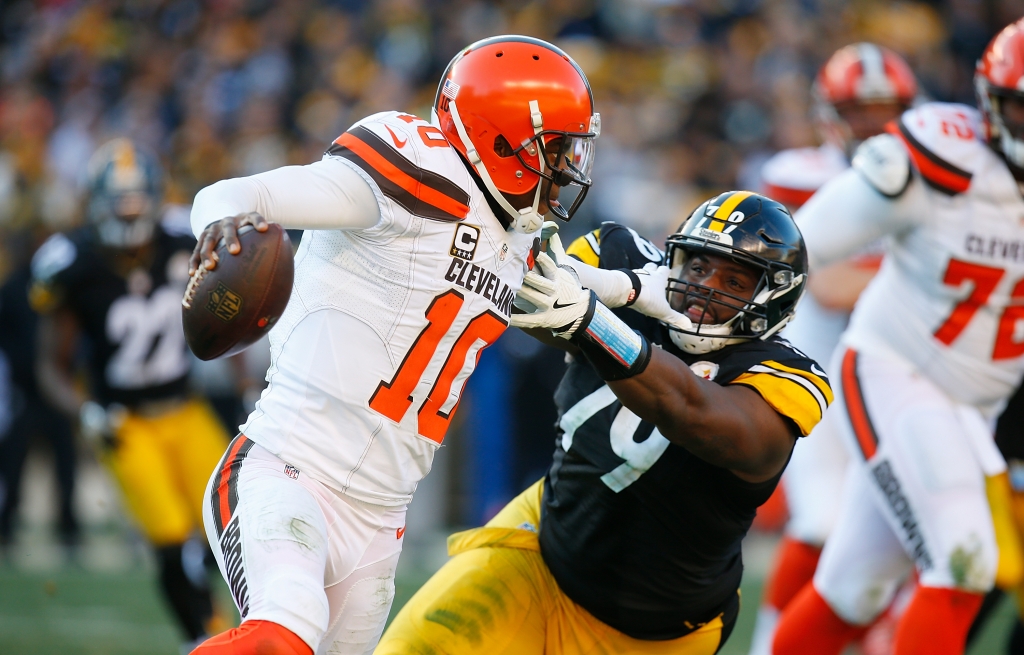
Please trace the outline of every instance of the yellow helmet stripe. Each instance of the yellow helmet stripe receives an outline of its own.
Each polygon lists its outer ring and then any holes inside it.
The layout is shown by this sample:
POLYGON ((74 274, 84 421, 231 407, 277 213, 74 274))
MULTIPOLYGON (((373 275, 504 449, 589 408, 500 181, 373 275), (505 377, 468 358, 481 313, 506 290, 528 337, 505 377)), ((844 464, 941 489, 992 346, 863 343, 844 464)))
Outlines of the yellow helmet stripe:
POLYGON ((736 191, 718 208, 713 217, 719 219, 727 219, 741 202, 755 193, 749 191, 736 191))

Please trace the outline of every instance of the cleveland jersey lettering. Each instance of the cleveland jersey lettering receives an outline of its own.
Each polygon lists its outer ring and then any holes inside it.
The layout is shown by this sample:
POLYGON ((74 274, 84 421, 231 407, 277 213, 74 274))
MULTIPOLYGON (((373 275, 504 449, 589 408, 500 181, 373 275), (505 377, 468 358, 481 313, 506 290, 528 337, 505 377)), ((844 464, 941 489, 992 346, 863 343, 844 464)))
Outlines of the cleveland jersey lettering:
POLYGON ((508 325, 511 301, 522 282, 536 237, 504 230, 459 156, 436 127, 410 114, 386 112, 363 119, 335 140, 326 154, 352 168, 370 184, 379 205, 380 222, 364 230, 306 230, 296 255, 295 283, 288 308, 270 334, 272 362, 268 374, 269 386, 241 431, 275 455, 335 489, 367 502, 394 506, 407 504, 441 443, 482 349, 495 342, 508 325))
POLYGON ((894 352, 924 372, 955 400, 990 409, 1013 391, 1024 371, 1024 312, 1020 306, 1024 298, 1024 223, 1024 204, 1017 184, 1003 160, 981 141, 980 114, 973 108, 955 104, 931 103, 906 112, 884 138, 899 138, 924 189, 896 201, 911 204, 911 224, 895 233, 880 272, 861 297, 843 341, 865 352, 894 352))
MULTIPOLYGON (((629 635, 646 639, 671 639, 691 632, 733 603, 742 571, 740 543, 758 508, 770 495, 780 476, 759 484, 746 483, 728 471, 711 465, 663 437, 655 426, 626 409, 584 359, 573 360, 554 397, 559 410, 559 437, 552 466, 546 479, 540 541, 545 561, 563 590, 575 601, 604 622, 629 635)), ((814 363, 779 337, 740 344, 702 355, 686 355, 674 348, 661 325, 626 309, 616 311, 651 340, 686 363, 695 374, 719 384, 743 384, 753 389, 791 423, 795 435, 808 435, 833 397, 826 376, 814 363)), ((606 222, 599 231, 574 242, 566 251, 577 256, 599 252, 599 264, 604 268, 640 267, 650 259, 629 230, 606 222)))

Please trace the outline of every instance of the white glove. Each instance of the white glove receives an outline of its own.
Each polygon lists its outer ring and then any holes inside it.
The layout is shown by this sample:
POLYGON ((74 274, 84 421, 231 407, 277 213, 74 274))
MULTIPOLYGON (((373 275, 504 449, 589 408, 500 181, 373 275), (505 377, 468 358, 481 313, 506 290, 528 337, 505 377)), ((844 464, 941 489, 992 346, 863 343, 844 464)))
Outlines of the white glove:
POLYGON ((536 257, 536 267, 525 276, 523 284, 514 300, 515 306, 527 313, 511 315, 511 325, 522 328, 549 328, 556 336, 569 339, 584 320, 592 314, 596 299, 592 292, 583 288, 573 271, 566 267, 559 267, 547 253, 541 252, 536 257))
POLYGON ((641 283, 641 290, 631 308, 645 315, 664 322, 683 330, 693 330, 692 321, 686 316, 672 309, 668 301, 666 291, 671 268, 650 263, 642 269, 637 269, 633 271, 638 277, 641 283))
POLYGON ((545 251, 552 258, 556 265, 561 266, 567 263, 571 259, 566 253, 561 243, 558 233, 559 228, 558 224, 552 221, 548 221, 543 224, 541 235, 541 242, 546 246, 545 251))

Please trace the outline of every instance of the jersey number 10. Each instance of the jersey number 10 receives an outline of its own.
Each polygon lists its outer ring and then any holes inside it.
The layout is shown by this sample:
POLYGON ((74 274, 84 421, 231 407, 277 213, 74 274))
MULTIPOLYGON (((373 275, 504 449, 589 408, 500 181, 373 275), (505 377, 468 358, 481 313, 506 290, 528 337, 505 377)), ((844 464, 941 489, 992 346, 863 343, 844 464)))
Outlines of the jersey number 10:
MULTIPOLYGON (((958 287, 968 281, 974 284, 969 296, 957 304, 950 315, 934 333, 935 338, 949 346, 963 331, 978 310, 987 303, 989 297, 1006 272, 1002 269, 976 264, 951 258, 943 279, 944 284, 958 287)), ((993 360, 1011 359, 1024 355, 1024 341, 1015 340, 1016 324, 1024 318, 1024 304, 1010 304, 1005 308, 1000 319, 992 355, 993 360)), ((1024 303, 1024 278, 1016 283, 1011 293, 1011 302, 1024 303)))
MULTIPOLYGON (((450 290, 434 298, 425 313, 428 323, 413 343, 390 382, 381 381, 369 402, 370 408, 396 422, 401 422, 413 403, 412 394, 435 355, 441 339, 447 334, 464 302, 464 296, 456 290, 450 290)), ((480 340, 483 344, 476 352, 470 375, 484 348, 496 341, 507 327, 507 321, 489 309, 471 319, 456 340, 417 415, 419 435, 441 444, 457 407, 463 389, 459 390, 450 409, 445 411, 456 379, 466 366, 466 360, 471 348, 480 340)), ((468 377, 468 373, 463 379, 463 388, 468 377)))

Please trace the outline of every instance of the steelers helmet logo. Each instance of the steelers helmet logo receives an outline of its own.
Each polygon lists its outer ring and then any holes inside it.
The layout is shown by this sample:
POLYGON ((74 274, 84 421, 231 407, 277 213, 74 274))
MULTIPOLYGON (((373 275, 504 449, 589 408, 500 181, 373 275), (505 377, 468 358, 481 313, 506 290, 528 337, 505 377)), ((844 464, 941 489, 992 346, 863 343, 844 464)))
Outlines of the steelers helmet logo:
POLYGON ((696 375, 706 380, 713 381, 719 372, 719 365, 715 363, 706 361, 699 361, 690 365, 691 370, 696 375))

